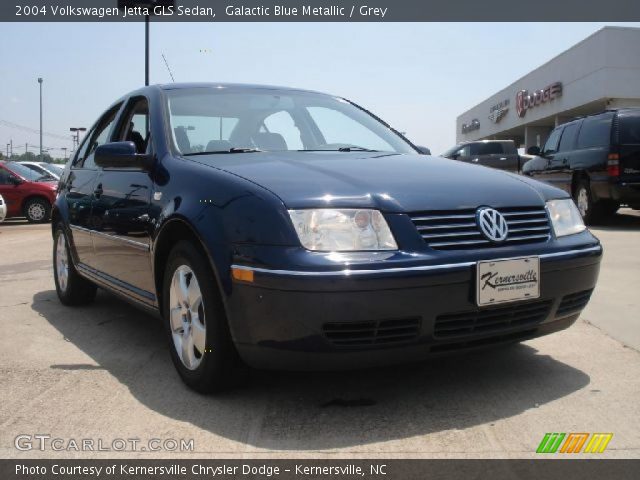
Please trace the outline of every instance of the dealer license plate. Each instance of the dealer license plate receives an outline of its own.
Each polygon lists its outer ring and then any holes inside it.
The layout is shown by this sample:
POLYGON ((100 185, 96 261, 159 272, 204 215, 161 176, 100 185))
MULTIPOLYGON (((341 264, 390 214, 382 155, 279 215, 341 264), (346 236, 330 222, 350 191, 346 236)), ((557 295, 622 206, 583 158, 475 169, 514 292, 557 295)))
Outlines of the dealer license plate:
POLYGON ((503 260, 481 261, 477 263, 477 305, 482 306, 505 303, 538 298, 540 294, 540 270, 538 257, 519 258, 503 260))

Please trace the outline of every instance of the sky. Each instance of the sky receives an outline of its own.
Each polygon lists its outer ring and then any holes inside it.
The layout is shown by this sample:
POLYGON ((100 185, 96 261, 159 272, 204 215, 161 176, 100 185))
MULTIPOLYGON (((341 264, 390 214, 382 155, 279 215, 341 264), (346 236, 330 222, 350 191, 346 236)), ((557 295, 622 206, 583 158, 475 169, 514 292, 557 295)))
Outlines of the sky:
MULTIPOLYGON (((640 27, 639 23, 275 23, 157 23, 151 22, 150 83, 171 83, 171 78, 162 58, 164 53, 176 81, 212 81, 280 85, 317 90, 349 98, 382 118, 417 144, 429 147, 435 155, 455 144, 455 121, 457 116, 606 25, 622 25, 640 27)), ((72 148, 70 127, 89 127, 114 100, 144 84, 144 24, 137 23, 0 23, 0 148, 6 154, 6 144, 13 140, 15 154, 23 153, 27 141, 30 151, 38 152, 39 104, 38 76, 43 78, 43 144, 54 157, 63 157, 62 147, 72 148)))

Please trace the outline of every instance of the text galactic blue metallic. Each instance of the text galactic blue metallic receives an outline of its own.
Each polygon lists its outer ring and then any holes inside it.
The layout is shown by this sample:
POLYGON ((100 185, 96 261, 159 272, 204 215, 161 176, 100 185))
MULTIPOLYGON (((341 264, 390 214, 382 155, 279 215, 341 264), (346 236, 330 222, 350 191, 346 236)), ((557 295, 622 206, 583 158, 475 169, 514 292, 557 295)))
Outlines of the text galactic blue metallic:
POLYGON ((90 301, 100 285, 163 317, 174 363, 185 383, 200 391, 213 391, 227 387, 242 364, 263 368, 306 369, 352 368, 419 360, 437 354, 532 338, 568 327, 576 320, 595 286, 602 252, 599 242, 584 226, 573 202, 565 192, 531 179, 483 167, 426 156, 395 130, 367 111, 343 98, 295 89, 221 84, 175 84, 142 88, 115 102, 91 129, 65 169, 53 213, 55 282, 61 302, 70 305, 90 301))

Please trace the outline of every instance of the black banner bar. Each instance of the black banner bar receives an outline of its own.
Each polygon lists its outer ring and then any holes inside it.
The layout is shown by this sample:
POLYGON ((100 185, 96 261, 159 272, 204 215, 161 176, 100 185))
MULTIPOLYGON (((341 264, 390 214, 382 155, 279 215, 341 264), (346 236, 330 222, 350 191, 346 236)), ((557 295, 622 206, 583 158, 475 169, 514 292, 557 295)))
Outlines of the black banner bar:
POLYGON ((628 22, 640 20, 640 3, 636 0, 538 0, 534 2, 517 0, 307 0, 183 0, 1 0, 0 5, 0 22, 71 22, 144 21, 146 15, 152 16, 154 21, 239 22, 419 22, 446 21, 485 22, 586 21, 621 21, 628 22), (131 7, 123 8, 125 4, 131 7))
POLYGON ((163 480, 236 480, 269 479, 287 480, 330 479, 353 480, 357 479, 388 480, 453 480, 457 479, 474 480, 550 480, 554 479, 569 480, 635 480, 640 469, 640 460, 540 459, 529 460, 290 460, 55 460, 0 460, 0 479, 5 480, 163 480))

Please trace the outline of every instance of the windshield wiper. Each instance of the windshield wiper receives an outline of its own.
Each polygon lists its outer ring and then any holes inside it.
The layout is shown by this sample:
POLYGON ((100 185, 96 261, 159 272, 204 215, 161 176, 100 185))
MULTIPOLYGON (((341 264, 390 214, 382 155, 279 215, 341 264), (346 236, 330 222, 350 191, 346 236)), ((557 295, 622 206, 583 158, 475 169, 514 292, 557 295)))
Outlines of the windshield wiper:
POLYGON ((256 148, 250 147, 232 147, 231 149, 227 150, 210 151, 196 152, 184 153, 183 156, 209 155, 210 154, 220 154, 241 153, 245 153, 262 152, 262 150, 256 148))
POLYGON ((350 152, 354 151, 369 152, 379 152, 379 150, 370 149, 362 147, 356 146, 350 147, 341 147, 337 149, 301 149, 296 151, 303 152, 333 152, 337 151, 342 152, 350 152))

